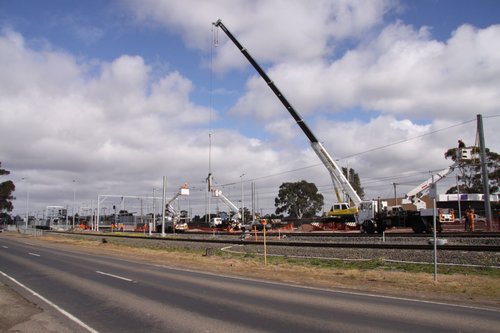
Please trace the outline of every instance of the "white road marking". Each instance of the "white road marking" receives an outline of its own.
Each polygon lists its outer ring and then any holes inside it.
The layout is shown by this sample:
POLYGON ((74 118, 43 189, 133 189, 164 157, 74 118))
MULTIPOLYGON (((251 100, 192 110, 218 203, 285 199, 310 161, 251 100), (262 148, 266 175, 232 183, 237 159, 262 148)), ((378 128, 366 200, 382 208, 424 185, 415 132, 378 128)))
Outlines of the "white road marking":
POLYGON ((3 248, 8 249, 8 247, 6 246, 2 246, 3 248))
POLYGON ((24 285, 20 282, 1 271, 0 270, 0 274, 9 279, 32 294, 48 304, 53 307, 67 317, 82 327, 93 333, 97 333, 99 332, 95 330, 70 313, 63 309, 58 306, 44 297, 24 285))
POLYGON ((40 257, 42 255, 38 254, 29 252, 28 254, 34 256, 40 257))
POLYGON ((96 273, 112 277, 123 280, 130 282, 135 282, 131 279, 130 279, 116 275, 112 274, 99 271, 96 271, 96 273))

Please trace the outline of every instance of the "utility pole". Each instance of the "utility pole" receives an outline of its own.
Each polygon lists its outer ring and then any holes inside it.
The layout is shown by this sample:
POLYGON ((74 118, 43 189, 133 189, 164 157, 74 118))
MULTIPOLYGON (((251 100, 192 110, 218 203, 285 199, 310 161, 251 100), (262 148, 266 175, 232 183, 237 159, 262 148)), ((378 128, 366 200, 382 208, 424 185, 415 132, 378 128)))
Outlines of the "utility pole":
POLYGON ((397 201, 396 186, 397 185, 394 181, 393 185, 394 189, 394 201, 395 199, 394 203, 395 207, 397 205, 397 201))
POLYGON ((164 237, 166 236, 165 231, 165 223, 166 199, 166 192, 167 182, 167 178, 165 175, 163 178, 163 186, 162 205, 162 225, 161 236, 164 237))
POLYGON ((484 199, 485 214, 486 218, 487 230, 491 232, 491 225, 492 219, 490 199, 489 186, 488 171, 486 158, 485 143, 482 116, 481 114, 477 114, 477 128, 479 137, 480 151, 480 155, 482 176, 484 199))
POLYGON ((434 174, 432 177, 432 182, 430 188, 430 197, 432 198, 433 202, 433 247, 434 269, 434 281, 437 282, 437 236, 436 209, 436 205, 437 189, 436 184, 434 181, 434 174))
POLYGON ((252 219, 254 222, 256 218, 255 211, 255 182, 252 182, 252 219))
POLYGON ((152 229, 153 227, 156 228, 156 223, 155 206, 155 187, 153 187, 153 194, 152 211, 153 209, 152 216, 152 223, 149 223, 149 236, 152 236, 152 229))
POLYGON ((460 176, 456 175, 456 179, 457 195, 457 200, 459 221, 461 224, 462 218, 461 213, 461 209, 460 192, 459 181, 459 177, 460 176))
POLYGON ((29 186, 28 179, 26 178, 22 178, 22 180, 24 180, 26 184, 26 216, 25 229, 28 229, 29 217, 29 186))
POLYGON ((245 222, 245 218, 244 205, 244 200, 243 183, 243 178, 245 175, 245 173, 244 172, 241 176, 240 174, 241 184, 241 206, 242 224, 246 223, 245 222))
POLYGON ((72 227, 72 231, 74 231, 75 225, 75 215, 76 197, 76 180, 72 180, 73 184, 73 195, 74 193, 73 200, 73 214, 72 227))

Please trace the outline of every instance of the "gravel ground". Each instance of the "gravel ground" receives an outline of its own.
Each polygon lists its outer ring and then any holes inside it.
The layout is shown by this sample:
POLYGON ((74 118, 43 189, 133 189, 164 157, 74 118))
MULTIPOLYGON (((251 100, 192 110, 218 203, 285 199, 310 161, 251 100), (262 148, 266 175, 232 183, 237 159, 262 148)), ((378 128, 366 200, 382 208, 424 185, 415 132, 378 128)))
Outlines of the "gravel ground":
MULTIPOLYGON (((341 248, 278 247, 274 246, 267 248, 267 255, 278 255, 290 257, 300 257, 351 260, 363 260, 378 259, 396 261, 411 262, 434 263, 433 251, 429 250, 412 250, 390 249, 363 249, 341 248)), ((454 251, 438 250, 438 263, 466 265, 494 266, 500 268, 500 253, 492 252, 472 252, 454 251)), ((231 251, 243 253, 254 253, 263 254, 263 246, 248 245, 242 246, 234 246, 230 248, 231 251)))
MULTIPOLYGON (((280 246, 267 246, 267 255, 281 256, 351 260, 365 260, 376 259, 411 262, 434 263, 433 250, 372 249, 331 248, 294 247, 280 246)), ((185 236, 169 236, 165 239, 141 239, 99 236, 85 236, 85 239, 101 241, 105 238, 106 242, 131 246, 161 249, 208 251, 223 249, 228 252, 256 254, 261 255, 264 251, 263 244, 257 245, 250 244, 238 245, 211 243, 168 240, 168 238, 183 237, 185 236)), ((475 252, 438 250, 438 263, 443 264, 474 265, 496 267, 500 268, 500 252, 475 252)), ((309 242, 364 243, 382 242, 382 240, 364 237, 317 237, 286 237, 286 241, 309 242)), ((500 238, 448 238, 448 244, 493 245, 500 245, 500 238)), ((413 244, 428 244, 429 237, 392 237, 384 243, 413 244)), ((196 235, 196 239, 214 239, 213 235, 200 237, 200 235, 196 235)), ((227 236, 216 236, 215 239, 228 239, 227 236)), ((231 236, 236 239, 240 236, 231 236)), ((276 240, 271 237, 269 239, 276 240)))
MULTIPOLYGON (((434 263, 434 255, 432 250, 375 249, 329 248, 287 247, 272 246, 267 248, 268 255, 279 255, 293 257, 303 257, 326 258, 348 260, 362 260, 379 259, 395 261, 434 263)), ((290 236, 285 239, 290 242, 310 242, 333 243, 366 244, 370 243, 401 244, 429 244, 429 240, 433 238, 429 234, 429 237, 385 237, 385 240, 380 237, 302 237, 290 236)), ((438 250, 438 262, 449 264, 489 266, 500 267, 500 253, 496 252, 477 252, 455 251, 438 250)), ((450 238, 442 237, 438 238, 447 240, 447 244, 452 245, 500 245, 500 237, 495 237, 474 238, 468 237, 454 237, 450 238)), ((263 253, 263 246, 246 245, 242 247, 232 247, 231 250, 239 252, 252 253, 263 253)))

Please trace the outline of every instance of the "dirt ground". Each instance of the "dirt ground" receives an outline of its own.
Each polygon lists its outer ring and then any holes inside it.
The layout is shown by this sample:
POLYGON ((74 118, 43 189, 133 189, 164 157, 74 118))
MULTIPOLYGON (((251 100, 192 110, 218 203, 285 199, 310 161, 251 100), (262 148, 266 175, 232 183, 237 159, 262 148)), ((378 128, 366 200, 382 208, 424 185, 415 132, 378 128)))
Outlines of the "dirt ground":
MULTIPOLYGON (((392 296, 412 298, 457 304, 481 306, 500 309, 500 279, 496 277, 458 274, 450 275, 438 274, 438 282, 434 281, 433 274, 421 273, 412 273, 374 269, 363 270, 355 269, 337 269, 280 263, 264 264, 264 259, 260 257, 248 258, 214 255, 189 251, 170 251, 154 249, 139 248, 87 240, 72 239, 60 237, 44 236, 45 237, 29 238, 30 243, 37 243, 43 246, 53 247, 119 257, 124 259, 199 270, 200 271, 218 273, 313 287, 364 292, 392 296)), ((25 323, 39 315, 42 310, 34 304, 24 300, 4 285, 0 285, 0 314, 14 305, 26 308, 23 318, 15 317, 20 311, 9 311, 14 317, 7 318, 4 313, 0 315, 0 331, 16 332, 14 324, 25 323)), ((11 233, 3 233, 1 237, 29 237, 11 233)))

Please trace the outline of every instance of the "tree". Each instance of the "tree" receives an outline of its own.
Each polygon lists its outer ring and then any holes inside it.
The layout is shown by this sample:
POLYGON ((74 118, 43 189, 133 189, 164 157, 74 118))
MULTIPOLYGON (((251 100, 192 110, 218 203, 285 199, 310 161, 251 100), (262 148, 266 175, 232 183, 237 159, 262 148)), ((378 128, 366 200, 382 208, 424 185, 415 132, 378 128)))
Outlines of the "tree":
POLYGON ((342 171, 345 177, 346 177, 353 188, 359 196, 361 198, 365 197, 364 196, 364 189, 361 185, 360 177, 359 176, 354 169, 350 168, 349 170, 349 174, 348 175, 348 170, 346 167, 342 167, 342 171))
POLYGON ((300 218, 305 217, 313 217, 322 209, 324 201, 323 195, 319 193, 315 183, 309 183, 304 180, 293 183, 286 182, 281 185, 279 191, 278 195, 275 199, 276 214, 280 214, 286 212, 292 217, 300 218))
MULTIPOLYGON (((15 184, 9 180, 4 182, 0 183, 0 213, 7 213, 12 211, 13 207, 12 200, 15 200, 15 198, 12 194, 15 190, 15 184)), ((10 174, 10 171, 1 168, 1 161, 0 164, 0 176, 6 175, 10 174)))
MULTIPOLYGON (((458 178, 460 182, 460 193, 483 193, 483 187, 481 171, 481 164, 479 158, 475 158, 469 161, 465 161, 458 167, 460 174, 458 178)), ((488 170, 489 188, 490 193, 496 193, 499 191, 500 179, 500 155, 485 148, 486 156, 486 166, 488 170)), ((457 161, 457 148, 449 148, 445 154, 445 158, 453 161, 457 161)), ((448 189, 446 193, 448 194, 457 193, 457 188, 454 186, 448 189)), ((479 156, 479 147, 473 147, 473 156, 479 156)))

